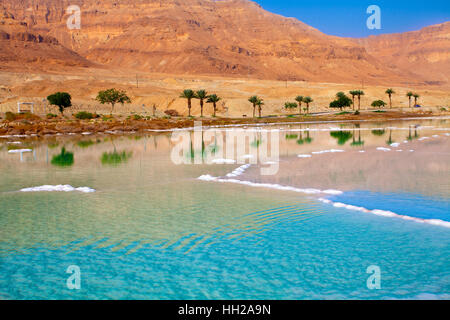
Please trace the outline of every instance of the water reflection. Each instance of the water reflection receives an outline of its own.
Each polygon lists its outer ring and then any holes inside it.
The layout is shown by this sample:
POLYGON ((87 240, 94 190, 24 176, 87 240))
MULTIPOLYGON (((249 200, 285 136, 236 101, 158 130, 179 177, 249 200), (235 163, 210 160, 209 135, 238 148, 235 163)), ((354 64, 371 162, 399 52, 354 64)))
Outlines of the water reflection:
POLYGON ((338 146, 339 145, 345 145, 347 141, 349 141, 353 136, 353 134, 349 131, 332 131, 331 133, 330 131, 330 136, 336 139, 337 139, 338 146))
POLYGON ((104 152, 101 157, 101 163, 104 165, 109 165, 116 166, 122 163, 127 162, 130 157, 131 159, 132 153, 132 152, 123 151, 119 152, 116 150, 112 151, 114 152, 104 152))
POLYGON ((71 152, 66 151, 66 150, 64 146, 61 150, 60 154, 56 155, 52 157, 51 164, 55 166, 66 167, 72 166, 74 163, 74 154, 71 152))

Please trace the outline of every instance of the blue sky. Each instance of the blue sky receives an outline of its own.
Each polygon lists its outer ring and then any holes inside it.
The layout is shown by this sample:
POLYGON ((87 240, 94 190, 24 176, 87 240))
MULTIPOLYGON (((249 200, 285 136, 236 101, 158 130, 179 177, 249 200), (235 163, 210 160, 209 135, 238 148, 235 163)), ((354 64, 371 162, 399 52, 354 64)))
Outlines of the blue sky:
POLYGON ((337 0, 254 0, 258 3, 265 9, 274 13, 289 17, 294 17, 309 25, 314 27, 327 34, 348 37, 363 37, 376 34, 402 32, 417 30, 429 25, 441 23, 450 20, 450 0, 408 0, 410 1, 398 0, 383 1, 375 0, 370 1, 360 0, 345 0, 341 1, 337 0), (381 10, 381 30, 369 30, 366 25, 367 18, 371 16, 365 12, 370 5, 378 5, 381 10))

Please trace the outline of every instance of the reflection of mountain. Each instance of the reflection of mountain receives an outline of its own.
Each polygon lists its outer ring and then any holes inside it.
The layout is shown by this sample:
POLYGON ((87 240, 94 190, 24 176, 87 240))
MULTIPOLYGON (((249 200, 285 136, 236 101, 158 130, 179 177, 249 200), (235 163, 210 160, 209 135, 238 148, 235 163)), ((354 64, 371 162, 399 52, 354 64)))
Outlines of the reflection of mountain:
POLYGON ((62 61, 66 55, 65 66, 88 66, 95 62, 106 66, 138 69, 149 72, 177 74, 197 74, 253 77, 263 79, 298 80, 359 83, 363 79, 367 82, 379 83, 386 82, 399 84, 412 83, 448 83, 444 70, 449 70, 449 23, 430 27, 417 32, 360 39, 352 39, 329 36, 295 19, 282 17, 263 10, 257 3, 244 0, 226 0, 222 1, 204 0, 125 0, 118 2, 114 0, 95 1, 91 0, 3 0, 3 16, 0 21, 3 67, 12 62, 30 64, 44 70, 45 65, 62 61), (80 5, 82 12, 82 30, 74 31, 67 30, 65 9, 74 3, 80 5), (34 37, 43 41, 23 41, 34 37), (31 59, 31 50, 35 52, 36 60, 31 59))

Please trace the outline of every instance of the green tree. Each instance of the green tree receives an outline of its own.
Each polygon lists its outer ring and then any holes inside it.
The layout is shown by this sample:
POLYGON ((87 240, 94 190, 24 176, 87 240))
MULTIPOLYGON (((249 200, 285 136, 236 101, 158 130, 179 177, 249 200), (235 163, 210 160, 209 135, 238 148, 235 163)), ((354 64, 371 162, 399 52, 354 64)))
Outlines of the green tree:
POLYGON ((264 104, 263 99, 258 99, 257 103, 255 104, 258 106, 259 118, 261 118, 262 107, 264 104))
POLYGON ((387 89, 385 93, 388 95, 389 99, 390 108, 392 108, 392 95, 396 93, 395 92, 392 88, 388 88, 390 89, 387 89))
POLYGON ((346 96, 344 92, 338 92, 336 95, 336 99, 330 103, 330 108, 339 108, 342 112, 342 109, 346 107, 350 107, 352 103, 352 100, 348 97, 346 96))
POLYGON ((309 114, 309 104, 313 102, 313 99, 310 97, 308 96, 303 98, 303 102, 306 103, 306 113, 309 114))
POLYGON ((208 95, 206 91, 204 90, 200 90, 195 93, 195 98, 200 100, 201 116, 202 118, 203 116, 203 112, 204 100, 208 98, 208 95))
POLYGON ((373 101, 371 105, 372 107, 381 108, 385 106, 387 104, 384 101, 380 100, 376 100, 374 101, 373 101))
POLYGON ((118 90, 114 88, 111 88, 111 89, 100 91, 97 96, 96 99, 98 101, 102 104, 111 104, 111 114, 113 113, 115 104, 120 103, 123 105, 125 103, 131 103, 131 99, 127 96, 126 92, 122 90, 118 90))
POLYGON ((301 108, 303 100, 304 97, 302 96, 298 96, 294 99, 297 101, 299 108, 299 114, 303 113, 301 112, 301 108))
POLYGON ((210 103, 214 104, 213 105, 213 117, 216 117, 217 103, 218 102, 222 99, 215 94, 211 94, 213 95, 209 95, 207 101, 205 102, 210 103))
POLYGON ((357 90, 358 102, 358 111, 360 110, 361 104, 361 96, 365 95, 364 91, 360 90, 357 90))
POLYGON ((60 113, 63 114, 64 109, 72 106, 70 93, 65 92, 58 92, 48 96, 47 99, 50 105, 53 105, 58 106, 60 113))
POLYGON ((407 92, 406 96, 408 97, 409 101, 409 108, 411 108, 411 98, 413 97, 414 93, 410 91, 408 92, 407 92))
POLYGON ((255 116, 256 108, 257 104, 260 99, 256 96, 251 96, 248 100, 251 104, 252 102, 253 108, 253 119, 255 116))
POLYGON ((353 90, 349 91, 349 92, 352 97, 352 99, 353 111, 355 108, 355 96, 359 95, 358 94, 358 90, 353 90))
POLYGON ((189 89, 185 89, 180 96, 180 98, 182 98, 187 99, 188 109, 188 114, 189 118, 191 116, 192 100, 193 99, 195 98, 195 94, 193 90, 189 89))
POLYGON ((286 102, 284 106, 284 108, 288 110, 297 108, 297 103, 290 102, 286 102))
POLYGON ((420 97, 420 95, 416 93, 414 95, 413 93, 414 101, 414 106, 418 105, 417 104, 417 101, 420 97))

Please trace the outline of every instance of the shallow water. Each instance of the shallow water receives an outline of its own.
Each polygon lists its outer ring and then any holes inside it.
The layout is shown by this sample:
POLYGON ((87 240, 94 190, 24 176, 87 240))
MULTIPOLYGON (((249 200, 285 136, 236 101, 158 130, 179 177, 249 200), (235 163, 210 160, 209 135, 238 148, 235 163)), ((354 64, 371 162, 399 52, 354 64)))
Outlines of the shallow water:
MULTIPOLYGON (((241 166, 260 154, 265 135, 250 143, 242 157, 222 155, 215 164, 174 164, 170 155, 175 145, 170 132, 152 132, 139 136, 133 135, 59 136, 42 139, 10 137, 0 137, 0 299, 357 299, 450 299, 450 230, 446 223, 450 222, 450 121, 437 119, 378 123, 337 123, 247 127, 258 134, 276 129, 279 136, 279 159, 241 166), (66 284, 69 265, 78 265, 81 271, 81 290, 69 290, 66 284), (372 290, 367 287, 367 266, 377 265, 381 270, 381 290, 372 290), (277 163, 279 169, 275 175, 261 175, 261 168, 270 163, 277 163), (373 214, 374 209, 396 215, 373 214), (367 209, 353 211, 350 206, 367 209)), ((218 150, 218 146, 192 143, 189 160, 218 150)), ((235 129, 227 127, 217 133, 235 129)))

